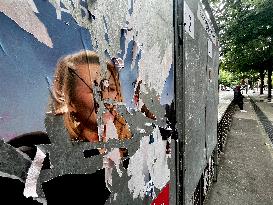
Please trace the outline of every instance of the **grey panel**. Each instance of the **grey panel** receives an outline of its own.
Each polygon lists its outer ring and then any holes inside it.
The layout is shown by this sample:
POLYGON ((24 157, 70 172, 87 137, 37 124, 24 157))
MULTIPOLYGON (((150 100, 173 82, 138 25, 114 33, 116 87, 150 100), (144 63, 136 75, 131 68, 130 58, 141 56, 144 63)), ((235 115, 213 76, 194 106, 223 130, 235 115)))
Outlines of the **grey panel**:
POLYGON ((207 162, 217 142, 216 138, 217 118, 217 105, 218 91, 217 86, 218 82, 218 49, 212 42, 212 56, 207 55, 209 46, 208 41, 211 37, 204 26, 204 20, 202 23, 200 16, 198 18, 198 12, 200 8, 200 2, 196 0, 192 0, 190 1, 184 1, 184 56, 184 81, 185 91, 184 95, 185 103, 185 118, 184 151, 185 149, 184 158, 184 184, 185 204, 191 204, 194 191, 200 179, 207 162))
POLYGON ((206 113, 206 136, 207 158, 208 160, 217 143, 217 131, 218 101, 218 75, 219 55, 218 47, 214 46, 213 44, 212 56, 212 58, 208 57, 207 72, 207 81, 208 79, 207 92, 206 113))

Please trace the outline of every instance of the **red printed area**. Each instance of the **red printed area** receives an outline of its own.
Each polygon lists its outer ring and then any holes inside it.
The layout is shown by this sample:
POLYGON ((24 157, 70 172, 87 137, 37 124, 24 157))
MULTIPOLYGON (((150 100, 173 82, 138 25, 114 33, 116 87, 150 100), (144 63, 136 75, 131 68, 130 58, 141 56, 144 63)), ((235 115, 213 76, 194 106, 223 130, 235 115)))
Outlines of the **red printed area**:
POLYGON ((169 205, 169 184, 167 184, 162 190, 157 197, 151 204, 152 205, 169 205))

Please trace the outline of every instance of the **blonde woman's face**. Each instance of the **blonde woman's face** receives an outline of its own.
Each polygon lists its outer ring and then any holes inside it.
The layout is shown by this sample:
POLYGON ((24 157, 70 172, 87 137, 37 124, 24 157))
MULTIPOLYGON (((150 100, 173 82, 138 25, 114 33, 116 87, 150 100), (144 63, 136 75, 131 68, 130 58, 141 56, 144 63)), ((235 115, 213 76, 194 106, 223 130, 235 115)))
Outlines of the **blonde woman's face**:
MULTIPOLYGON (((96 106, 94 100, 93 91, 89 88, 93 88, 95 81, 99 86, 102 82, 100 71, 100 66, 96 64, 82 64, 77 66, 77 73, 82 79, 76 77, 75 89, 75 95, 73 98, 72 102, 76 112, 77 120, 85 126, 92 130, 97 131, 97 121, 96 106)), ((107 71, 106 77, 103 81, 104 86, 102 92, 102 99, 110 99, 117 100, 117 93, 118 93, 116 84, 114 79, 110 71, 107 71)))
POLYGON ((93 98, 93 92, 92 90, 94 82, 99 82, 100 80, 100 69, 99 65, 95 64, 81 64, 76 66, 76 72, 80 77, 75 76, 76 80, 75 79, 74 95, 71 100, 72 103, 76 113, 77 120, 81 123, 86 127, 90 127, 93 131, 97 129, 97 125, 95 108, 95 104, 93 98))

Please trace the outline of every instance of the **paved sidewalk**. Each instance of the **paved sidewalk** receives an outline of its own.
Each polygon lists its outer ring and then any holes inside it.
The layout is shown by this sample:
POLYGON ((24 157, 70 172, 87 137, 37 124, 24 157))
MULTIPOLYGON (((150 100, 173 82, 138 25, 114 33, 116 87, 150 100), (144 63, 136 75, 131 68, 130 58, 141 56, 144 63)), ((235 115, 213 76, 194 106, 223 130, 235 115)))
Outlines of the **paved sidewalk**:
MULTIPOLYGON (((219 170, 218 181, 213 184, 205 202, 206 205, 273 205, 273 149, 272 144, 267 135, 254 110, 249 98, 245 98, 244 108, 248 113, 242 113, 238 110, 233 117, 231 129, 227 139, 224 154, 221 156, 219 170)), ((270 112, 273 113, 273 108, 270 112)))

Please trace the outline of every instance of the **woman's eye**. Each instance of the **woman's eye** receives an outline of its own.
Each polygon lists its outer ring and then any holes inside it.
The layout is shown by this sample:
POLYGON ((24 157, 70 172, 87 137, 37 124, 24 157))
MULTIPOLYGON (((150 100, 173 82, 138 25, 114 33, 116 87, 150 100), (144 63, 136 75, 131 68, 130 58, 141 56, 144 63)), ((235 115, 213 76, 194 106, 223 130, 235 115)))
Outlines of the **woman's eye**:
POLYGON ((109 87, 109 91, 111 92, 115 92, 116 90, 116 88, 114 87, 109 87))

